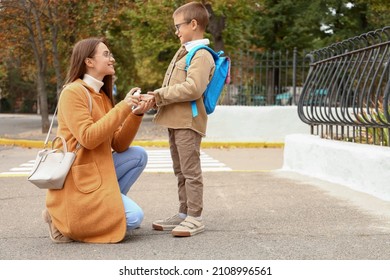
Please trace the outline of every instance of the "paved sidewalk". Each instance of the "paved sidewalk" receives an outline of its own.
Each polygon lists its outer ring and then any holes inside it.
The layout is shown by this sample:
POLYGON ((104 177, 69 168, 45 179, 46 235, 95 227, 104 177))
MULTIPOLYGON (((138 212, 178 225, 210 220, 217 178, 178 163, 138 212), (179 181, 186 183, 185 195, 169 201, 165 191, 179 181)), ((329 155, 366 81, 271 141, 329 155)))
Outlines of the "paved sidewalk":
MULTIPOLYGON (((208 172, 204 173, 205 191, 204 198, 205 204, 203 217, 206 225, 206 232, 190 238, 173 238, 169 232, 152 231, 151 224, 154 220, 170 216, 177 211, 177 197, 175 179, 172 173, 143 173, 128 195, 144 209, 145 218, 140 229, 136 230, 122 242, 114 245, 73 243, 65 244, 52 244, 48 236, 47 225, 43 223, 40 215, 45 203, 45 191, 39 189, 27 182, 25 177, 12 177, 0 178, 0 209, 1 213, 0 226, 0 260, 63 259, 82 260, 87 259, 98 260, 102 259, 121 260, 229 260, 233 259, 272 260, 390 260, 390 203, 339 185, 332 184, 281 170, 283 159, 283 150, 258 148, 248 149, 232 148, 210 149, 204 148, 204 152, 230 167, 233 171, 221 172, 208 172)), ((6 146, 0 146, 0 173, 12 165, 20 164, 35 156, 37 149, 6 146)))
MULTIPOLYGON (((390 260, 390 204, 371 197, 342 187, 281 171, 247 171, 243 168, 229 172, 208 172, 204 174, 205 190, 204 196, 205 204, 203 216, 206 224, 206 232, 190 238, 173 238, 169 232, 152 231, 151 224, 154 220, 170 216, 177 211, 177 195, 173 173, 144 173, 132 188, 128 195, 142 207, 145 213, 145 218, 141 228, 137 230, 123 242, 113 245, 73 243, 60 245, 51 243, 48 234, 47 226, 42 220, 40 214, 45 204, 45 191, 39 189, 27 182, 25 177, 0 178, 0 210, 2 214, 0 221, 0 259, 90 259, 94 260, 105 259, 137 259, 141 260, 156 259, 166 260, 175 259, 187 260, 196 259, 227 260, 231 259, 296 260, 308 259, 321 260, 331 260, 350 259, 354 260, 379 259, 390 260)), ((13 149, 1 150, 2 161, 15 162, 15 156, 21 152, 13 149)), ((263 149, 254 149, 252 153, 261 158, 263 149)), ((239 152, 239 148, 228 152, 233 159, 239 152)), ((23 152, 32 154, 35 150, 27 150, 23 152)), ((224 163, 229 165, 231 159, 224 163)))

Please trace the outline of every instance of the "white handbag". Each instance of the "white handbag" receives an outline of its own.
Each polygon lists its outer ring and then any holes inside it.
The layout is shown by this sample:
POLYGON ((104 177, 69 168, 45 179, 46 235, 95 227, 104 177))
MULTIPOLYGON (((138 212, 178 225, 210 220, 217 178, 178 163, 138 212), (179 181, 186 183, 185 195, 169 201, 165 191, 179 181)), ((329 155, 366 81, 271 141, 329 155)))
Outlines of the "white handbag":
POLYGON ((77 148, 75 152, 68 152, 65 139, 61 136, 57 136, 52 142, 52 146, 51 149, 46 149, 39 151, 35 160, 34 166, 31 173, 28 178, 28 180, 39 188, 44 189, 62 189, 67 175, 75 159, 77 150, 77 148), (61 140, 62 142, 63 149, 53 149, 53 145, 56 140, 61 140))
MULTIPOLYGON (((74 152, 68 152, 65 139, 61 136, 55 137, 52 142, 51 149, 46 148, 50 134, 57 111, 56 107, 52 120, 44 145, 44 149, 38 152, 32 171, 28 177, 28 181, 35 185, 41 189, 62 189, 66 178, 71 167, 76 157, 77 152, 81 146, 78 142, 74 152), (62 142, 62 149, 54 149, 54 143, 60 139, 62 142)), ((89 107, 91 113, 92 111, 92 100, 88 90, 86 90, 89 101, 89 107)))

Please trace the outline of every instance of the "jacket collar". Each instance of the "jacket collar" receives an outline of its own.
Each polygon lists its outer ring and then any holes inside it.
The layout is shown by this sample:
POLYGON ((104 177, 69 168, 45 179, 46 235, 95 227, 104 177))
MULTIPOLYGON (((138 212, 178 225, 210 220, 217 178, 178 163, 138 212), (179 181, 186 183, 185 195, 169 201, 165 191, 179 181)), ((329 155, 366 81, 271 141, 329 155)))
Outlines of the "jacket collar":
POLYGON ((209 45, 210 43, 209 39, 198 39, 200 40, 196 40, 188 42, 184 44, 183 45, 187 51, 188 52, 193 48, 199 45, 209 45))

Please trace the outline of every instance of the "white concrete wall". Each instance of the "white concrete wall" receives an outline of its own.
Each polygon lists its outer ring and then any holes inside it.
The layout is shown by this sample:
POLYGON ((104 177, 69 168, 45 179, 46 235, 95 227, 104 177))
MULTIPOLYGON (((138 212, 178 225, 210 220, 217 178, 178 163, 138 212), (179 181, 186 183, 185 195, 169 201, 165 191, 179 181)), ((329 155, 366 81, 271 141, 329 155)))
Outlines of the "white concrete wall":
POLYGON ((209 115, 206 137, 203 141, 216 142, 220 141, 225 142, 283 142, 286 135, 298 133, 310 134, 310 127, 299 119, 296 106, 217 106, 214 112, 209 115))
POLYGON ((390 201, 390 148, 378 146, 345 142, 323 139, 317 136, 298 134, 287 135, 285 140, 284 153, 284 164, 282 169, 297 172, 301 174, 340 184, 361 192, 367 193, 384 200, 390 201))
POLYGON ((346 186, 358 191, 364 192, 384 200, 390 201, 390 148, 377 146, 322 139, 317 136, 310 135, 310 127, 299 119, 296 106, 267 106, 263 107, 239 106, 217 106, 215 112, 209 116, 207 135, 204 141, 215 142, 253 142, 284 143, 284 161, 283 170, 287 170, 346 186))

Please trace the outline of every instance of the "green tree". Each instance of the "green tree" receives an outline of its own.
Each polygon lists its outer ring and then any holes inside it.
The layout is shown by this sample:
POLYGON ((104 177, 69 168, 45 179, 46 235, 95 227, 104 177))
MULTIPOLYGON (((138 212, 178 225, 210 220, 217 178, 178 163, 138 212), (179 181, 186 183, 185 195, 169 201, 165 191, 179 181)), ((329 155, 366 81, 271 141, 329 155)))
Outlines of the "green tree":
POLYGON ((77 1, 73 0, 57 1, 22 0, 16 1, 2 0, 0 4, 1 31, 0 38, 5 42, 2 46, 8 55, 4 61, 11 59, 15 56, 22 58, 19 67, 30 70, 24 75, 25 71, 21 71, 22 75, 20 78, 26 80, 25 76, 33 74, 38 98, 39 110, 42 117, 42 133, 47 132, 49 127, 48 114, 48 101, 50 96, 55 96, 50 100, 55 100, 63 82, 65 74, 64 70, 68 64, 70 51, 76 41, 82 38, 93 36, 107 36, 107 32, 117 11, 126 5, 127 1, 114 0, 110 1, 77 1), (48 91, 54 80, 57 90, 49 96, 48 91), (31 57, 34 57, 35 67, 31 65, 31 57), (53 79, 48 75, 55 75, 53 79))
POLYGON ((137 74, 133 76, 135 84, 141 87, 144 92, 160 86, 162 81, 163 73, 166 67, 176 50, 179 46, 174 34, 173 24, 170 16, 174 10, 173 5, 181 5, 182 1, 162 1, 153 0, 149 1, 135 1, 131 8, 121 15, 121 22, 123 26, 120 34, 121 38, 115 38, 118 40, 122 40, 129 43, 124 45, 123 51, 126 52, 126 48, 131 49, 133 54, 134 64, 137 74))
MULTIPOLYGON (((121 99, 132 86, 139 86, 145 91, 160 87, 165 70, 180 43, 175 34, 172 16, 174 10, 190 0, 108 0, 102 1, 76 0, 51 1, 47 0, 0 0, 0 35, 2 56, 0 63, 0 84, 2 95, 14 98, 24 97, 33 100, 40 96, 43 130, 47 123, 46 111, 52 110, 55 105, 56 97, 64 81, 72 48, 76 41, 86 37, 103 36, 108 38, 109 46, 116 59, 116 68, 117 84, 121 99)), ((211 16, 206 34, 215 50, 223 49, 227 55, 233 56, 236 50, 253 50, 257 51, 272 50, 276 51, 295 48, 313 50, 390 24, 390 8, 385 0, 246 0, 200 0, 207 8, 211 16)))
POLYGON ((362 4, 366 3, 368 5, 369 9, 367 14, 367 18, 369 23, 372 30, 374 29, 378 29, 383 27, 386 25, 390 25, 390 8, 388 0, 356 0, 358 4, 362 4))
POLYGON ((314 1, 298 0, 294 1, 290 0, 264 0, 263 2, 256 5, 256 9, 252 33, 255 34, 252 39, 252 44, 262 47, 268 50, 292 49, 296 47, 299 50, 310 48, 314 39, 320 36, 320 19, 321 15, 318 11, 318 1, 314 1))
MULTIPOLYGON (((135 84, 142 87, 144 91, 160 87, 162 82, 164 73, 166 68, 180 44, 174 30, 172 15, 175 9, 189 1, 167 0, 164 1, 154 0, 148 1, 134 1, 128 10, 121 14, 119 19, 120 23, 115 32, 110 32, 114 40, 121 40, 127 42, 122 45, 132 49, 137 74, 133 75, 135 84)), ((248 36, 252 30, 246 26, 251 24, 252 12, 256 1, 215 0, 213 1, 203 1, 211 15, 210 22, 205 36, 211 40, 211 46, 218 50, 222 49, 227 53, 231 52, 239 46, 246 47, 250 47, 250 42, 248 36)), ((122 49, 123 54, 128 50, 122 49)))
POLYGON ((255 11, 262 1, 249 0, 245 1, 227 0, 215 0, 213 1, 207 1, 206 7, 211 11, 211 17, 208 30, 212 37, 213 38, 212 45, 216 50, 223 49, 228 54, 238 49, 248 49, 253 46, 254 36, 253 32, 255 23, 255 18, 256 16, 255 11), (218 42, 218 36, 222 36, 223 44, 218 42))
POLYGON ((385 26, 390 24, 390 8, 387 3, 387 1, 381 0, 371 0, 367 1, 363 0, 352 0, 348 1, 340 0, 321 0, 318 4, 318 12, 320 15, 321 21, 320 29, 322 32, 321 36, 315 40, 312 44, 314 48, 318 48, 330 45, 330 44, 344 40, 385 26))
POLYGON ((42 10, 44 9, 44 5, 40 2, 20 0, 18 1, 1 1, 1 7, 2 11, 1 15, 3 28, 6 28, 4 32, 10 37, 15 40, 13 45, 18 51, 23 50, 25 54, 30 53, 34 59, 35 65, 36 83, 39 107, 41 111, 42 121, 42 132, 47 132, 49 127, 47 99, 47 95, 45 83, 47 68, 47 48, 45 42, 46 31, 42 23, 42 10), (14 26, 19 32, 15 33, 14 26))

